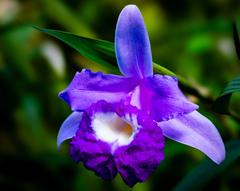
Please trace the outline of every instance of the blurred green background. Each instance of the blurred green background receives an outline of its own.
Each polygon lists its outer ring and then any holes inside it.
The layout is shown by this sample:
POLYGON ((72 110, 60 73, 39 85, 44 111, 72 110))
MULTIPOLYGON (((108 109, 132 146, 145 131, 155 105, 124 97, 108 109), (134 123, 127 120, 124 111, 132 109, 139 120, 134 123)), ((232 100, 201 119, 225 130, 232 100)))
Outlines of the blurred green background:
MULTIPOLYGON (((191 171, 206 158, 202 153, 189 147, 167 140, 165 152, 165 159, 145 183, 138 184, 131 189, 124 185, 119 175, 113 182, 104 181, 85 169, 82 164, 76 164, 70 159, 68 143, 63 145, 61 152, 57 152, 56 138, 59 127, 64 120, 71 112, 67 105, 57 97, 59 91, 63 90, 68 84, 76 71, 86 67, 96 71, 100 70, 106 72, 112 71, 84 58, 74 50, 61 42, 42 33, 32 28, 32 25, 67 31, 83 36, 113 41, 115 27, 118 15, 123 7, 128 4, 136 4, 140 9, 145 19, 151 42, 154 61, 182 76, 207 98, 216 98, 227 83, 240 73, 240 65, 235 52, 232 36, 232 21, 240 24, 240 0, 204 0, 200 1, 182 0, 141 0, 137 1, 107 0, 0 0, 0 134, 0 190, 48 190, 105 191, 110 190, 123 191, 132 190, 136 191, 171 190, 191 171)), ((214 113, 211 109, 212 101, 202 100, 192 95, 187 95, 190 99, 200 105, 200 111, 210 118, 218 128, 225 143, 234 140, 240 139, 240 122, 228 116, 224 116, 214 113)), ((239 157, 235 162, 222 170, 196 190, 204 190, 233 191, 238 190, 240 185, 240 162, 239 157)), ((239 94, 234 94, 231 105, 234 112, 240 114, 240 103, 239 94)))

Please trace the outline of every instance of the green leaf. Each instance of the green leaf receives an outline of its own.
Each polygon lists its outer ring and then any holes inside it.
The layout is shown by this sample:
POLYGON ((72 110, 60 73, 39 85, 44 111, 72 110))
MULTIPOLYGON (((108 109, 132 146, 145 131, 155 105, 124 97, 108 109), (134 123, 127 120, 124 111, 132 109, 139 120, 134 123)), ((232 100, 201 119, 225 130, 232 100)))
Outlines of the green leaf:
MULTIPOLYGON (((107 41, 95 39, 92 39, 80 36, 75 35, 67 32, 56 30, 49 29, 45 29, 34 26, 37 29, 64 42, 76 50, 83 56, 102 66, 106 67, 106 69, 113 68, 115 73, 119 73, 114 48, 114 43, 107 41)), ((160 74, 173 76, 177 76, 178 79, 183 88, 190 92, 196 92, 196 90, 189 84, 187 80, 171 71, 159 65, 160 64, 153 63, 154 72, 160 74)))
POLYGON ((238 140, 236 141, 232 141, 227 144, 226 145, 226 159, 219 165, 217 165, 208 159, 206 159, 196 167, 185 177, 183 179, 173 190, 174 191, 188 191, 200 189, 216 176, 223 172, 225 170, 237 160, 240 156, 240 141, 238 140))
POLYGON ((34 28, 35 28, 41 31, 62 41, 67 44, 71 47, 78 51, 81 55, 95 62, 96 63, 108 68, 109 67, 113 67, 112 64, 116 66, 116 61, 113 43, 106 41, 88 38, 79 36, 66 32, 56 30, 46 29, 40 28, 35 26, 34 28))
POLYGON ((216 100, 213 105, 213 107, 214 111, 215 111, 222 114, 229 114, 229 107, 230 101, 232 94, 236 92, 240 92, 240 76, 238 76, 227 85, 224 89, 220 95, 216 100))
MULTIPOLYGON (((239 92, 240 90, 240 76, 239 76, 235 78, 235 79, 228 83, 228 84, 221 93, 220 95, 215 101, 213 105, 213 110, 219 113, 224 114, 231 114, 229 107, 232 95, 235 92, 239 92)), ((236 23, 233 23, 233 36, 235 48, 238 59, 240 59, 240 42, 237 28, 236 23)))
POLYGON ((235 48, 238 59, 240 60, 240 42, 238 34, 237 26, 236 23, 233 23, 233 36, 235 48))
MULTIPOLYGON (((111 66, 112 68, 114 64, 114 66, 117 67, 117 63, 114 48, 114 43, 107 41, 95 39, 92 39, 75 35, 67 32, 56 30, 49 29, 45 29, 34 26, 37 29, 62 41, 70 46, 76 50, 82 55, 87 58, 97 63, 107 67, 111 66)), ((158 73, 160 73, 168 75, 176 76, 176 74, 175 74, 169 70, 161 66, 154 63, 154 70, 158 73)))

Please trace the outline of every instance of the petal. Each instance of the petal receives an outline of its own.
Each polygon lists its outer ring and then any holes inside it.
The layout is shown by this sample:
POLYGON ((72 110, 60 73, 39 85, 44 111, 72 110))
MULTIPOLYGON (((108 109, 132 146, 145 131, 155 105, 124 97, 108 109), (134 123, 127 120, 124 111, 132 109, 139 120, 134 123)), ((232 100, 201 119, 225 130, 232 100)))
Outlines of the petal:
POLYGON ((116 176, 117 172, 113 159, 113 157, 111 154, 111 150, 109 145, 99 140, 97 140, 93 134, 87 131, 83 131, 79 130, 77 134, 72 140, 70 150, 70 154, 73 159, 77 162, 83 162, 84 166, 88 169, 94 171, 96 175, 101 177, 105 180, 111 180, 116 176))
MULTIPOLYGON (((100 101, 95 104, 93 104, 84 112, 80 126, 78 132, 77 130, 76 136, 72 138, 70 149, 70 154, 74 161, 79 162, 83 162, 84 166, 88 169, 94 171, 96 175, 101 177, 106 180, 112 180, 116 176, 117 172, 114 162, 113 157, 111 150, 111 146, 105 142, 97 138, 92 127, 92 119, 95 112, 100 112, 99 109, 101 109, 101 103, 105 101, 100 101)), ((104 108, 111 111, 111 104, 109 108, 104 108)))
POLYGON ((115 37, 115 50, 119 68, 122 74, 128 77, 136 77, 141 78, 153 75, 152 60, 151 49, 148 34, 144 24, 144 21, 140 11, 135 5, 127 5, 122 11, 119 16, 116 28, 115 37))
POLYGON ((143 114, 138 114, 138 123, 141 127, 138 132, 135 136, 133 141, 128 145, 120 147, 115 151, 114 156, 115 163, 118 171, 127 185, 131 187, 135 185, 138 182, 142 182, 146 180, 152 172, 156 169, 159 164, 164 158, 164 141, 161 130, 162 129, 158 128, 156 123, 148 117, 143 114))
POLYGON ((154 120, 158 121, 168 120, 176 117, 180 115, 189 113, 197 109, 198 106, 188 101, 179 88, 177 79, 174 77, 162 75, 155 75, 152 77, 146 78, 134 91, 132 96, 132 100, 131 104, 135 105, 139 107, 146 112, 151 114, 154 120))
POLYGON ((59 130, 57 137, 57 145, 59 150, 61 145, 65 140, 72 138, 75 134, 80 124, 80 122, 82 118, 82 113, 80 112, 73 112, 63 123, 59 130))
POLYGON ((221 163, 225 157, 225 148, 222 140, 215 126, 205 117, 195 110, 194 112, 190 113, 186 115, 180 116, 178 118, 167 121, 160 122, 158 126, 162 129, 164 136, 165 136, 176 141, 193 147, 203 152, 217 164, 221 163))
POLYGON ((109 102, 117 102, 124 98, 127 94, 129 92, 136 86, 137 82, 131 78, 127 78, 115 75, 105 75, 100 72, 94 73, 89 70, 85 69, 81 73, 77 72, 74 77, 74 78, 68 87, 64 91, 60 92, 59 97, 61 98, 69 104, 72 110, 76 110, 81 111, 89 107, 93 103, 97 102, 99 100, 105 100, 109 102))

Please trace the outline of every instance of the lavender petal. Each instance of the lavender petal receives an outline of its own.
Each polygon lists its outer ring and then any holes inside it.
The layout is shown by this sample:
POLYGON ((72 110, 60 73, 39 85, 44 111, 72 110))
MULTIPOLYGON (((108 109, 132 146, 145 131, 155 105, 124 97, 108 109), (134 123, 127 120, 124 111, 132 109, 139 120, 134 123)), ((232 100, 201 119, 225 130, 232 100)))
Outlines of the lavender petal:
POLYGON ((141 78, 153 75, 152 59, 151 50, 148 34, 146 29, 142 15, 138 8, 134 5, 127 5, 122 11, 119 16, 116 28, 115 37, 115 50, 119 68, 122 74, 128 77, 132 77, 141 78))
POLYGON ((177 117, 177 116, 189 113, 197 109, 198 107, 197 105, 187 100, 179 88, 177 79, 175 77, 160 75, 153 75, 155 76, 144 79, 139 86, 137 86, 133 92, 132 96, 132 100, 131 104, 136 106, 141 109, 147 113, 151 114, 154 119, 158 122, 168 120, 177 117))
POLYGON ((219 164, 224 160, 225 156, 225 148, 222 140, 216 128, 212 123, 212 122, 195 110, 194 112, 179 117, 168 121, 164 121, 159 123, 159 127, 162 129, 164 136, 181 143, 188 145, 197 149, 201 151, 207 155, 211 159, 216 163, 219 164))
POLYGON ((97 102, 99 100, 104 100, 112 103, 117 102, 124 98, 138 83, 133 79, 115 75, 106 75, 100 72, 93 73, 89 70, 85 69, 80 72, 81 73, 77 72, 74 77, 74 78, 68 87, 64 91, 60 92, 59 97, 69 104, 73 111, 82 111, 87 108, 93 103, 97 102))
POLYGON ((57 137, 57 144, 59 150, 61 146, 61 145, 65 140, 70 139, 74 136, 80 124, 80 122, 82 118, 82 112, 73 112, 72 114, 68 116, 68 118, 64 121, 59 130, 57 137))

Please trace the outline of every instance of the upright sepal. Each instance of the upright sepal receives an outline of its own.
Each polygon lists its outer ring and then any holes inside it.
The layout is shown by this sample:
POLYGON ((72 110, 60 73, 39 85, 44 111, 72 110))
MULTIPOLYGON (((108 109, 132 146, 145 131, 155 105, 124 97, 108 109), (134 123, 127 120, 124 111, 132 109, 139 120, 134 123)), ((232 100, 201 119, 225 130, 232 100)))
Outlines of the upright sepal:
POLYGON ((119 68, 122 74, 128 77, 136 77, 141 78, 153 75, 152 60, 151 49, 148 35, 141 12, 139 10, 135 5, 127 5, 122 11, 119 16, 116 28, 115 37, 115 50, 117 58, 119 68))

